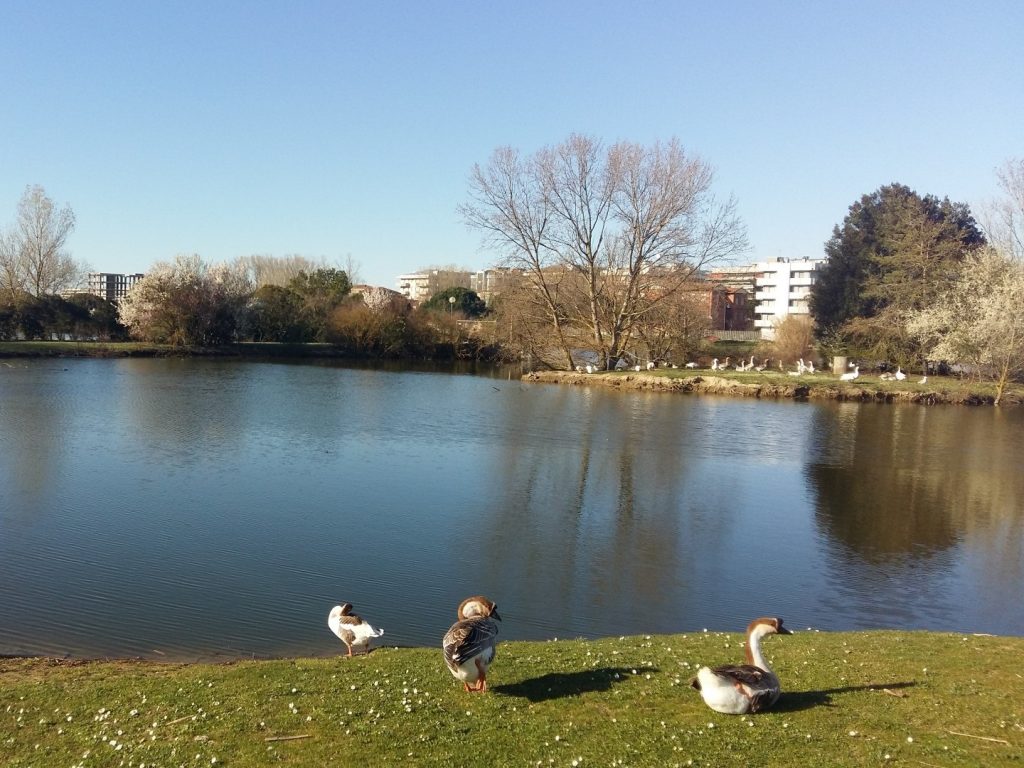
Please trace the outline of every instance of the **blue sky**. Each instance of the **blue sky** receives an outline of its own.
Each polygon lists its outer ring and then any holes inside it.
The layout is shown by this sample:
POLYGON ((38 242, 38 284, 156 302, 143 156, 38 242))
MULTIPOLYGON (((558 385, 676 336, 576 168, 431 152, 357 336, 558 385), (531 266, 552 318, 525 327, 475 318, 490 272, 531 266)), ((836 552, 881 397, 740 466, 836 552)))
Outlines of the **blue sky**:
POLYGON ((70 204, 78 219, 68 250, 96 271, 137 272, 179 253, 197 253, 210 263, 254 253, 356 261, 365 281, 394 287, 396 275, 439 263, 479 269, 494 261, 457 215, 472 165, 506 144, 528 153, 577 133, 646 143, 674 138, 716 167, 716 194, 736 196, 753 248, 746 259, 820 257, 825 239, 858 197, 892 181, 970 205, 976 211, 997 194, 995 167, 1024 152, 1024 2, 1002 2, 582 2, 184 2, 0 0, 0 226, 10 226, 25 185, 41 184, 58 204, 70 204))

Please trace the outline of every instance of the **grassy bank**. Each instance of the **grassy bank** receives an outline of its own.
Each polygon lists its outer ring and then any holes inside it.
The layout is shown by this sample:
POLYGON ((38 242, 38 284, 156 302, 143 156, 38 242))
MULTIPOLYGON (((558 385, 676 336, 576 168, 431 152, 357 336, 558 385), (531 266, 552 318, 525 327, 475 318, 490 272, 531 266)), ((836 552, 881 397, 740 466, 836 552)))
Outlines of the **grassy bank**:
POLYGON ((366 657, 253 661, 216 665, 112 661, 84 662, 25 659, 0 659, 0 755, 5 766, 230 766, 283 765, 562 766, 861 766, 865 765, 988 766, 1024 764, 1024 701, 1019 660, 1024 657, 1024 639, 914 632, 806 633, 770 638, 765 646, 786 691, 774 711, 748 718, 714 714, 687 684, 698 664, 736 662, 742 655, 740 635, 711 633, 574 641, 501 643, 487 694, 466 694, 444 668, 439 649, 378 649, 366 657))
MULTIPOLYGON (((526 374, 523 379, 530 381, 579 385, 592 385, 623 389, 686 392, 698 394, 720 394, 745 397, 770 398, 824 399, 866 402, 909 402, 925 404, 946 403, 980 405, 993 403, 996 392, 994 383, 953 377, 929 376, 924 384, 918 383, 919 375, 903 381, 887 381, 874 374, 862 374, 854 381, 840 381, 839 377, 829 373, 806 374, 798 377, 779 372, 697 371, 680 369, 656 369, 642 372, 622 371, 590 374, 560 371, 542 371, 526 374)), ((1024 405, 1024 386, 1012 383, 1003 394, 1001 405, 1024 405)))

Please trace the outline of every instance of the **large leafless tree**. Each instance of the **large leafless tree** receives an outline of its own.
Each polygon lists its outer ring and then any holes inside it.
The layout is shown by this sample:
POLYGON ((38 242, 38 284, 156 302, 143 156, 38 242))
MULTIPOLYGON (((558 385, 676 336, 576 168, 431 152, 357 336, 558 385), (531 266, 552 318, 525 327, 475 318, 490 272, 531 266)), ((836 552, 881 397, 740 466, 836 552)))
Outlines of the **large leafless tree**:
POLYGON ((564 142, 526 157, 509 147, 497 149, 486 166, 475 165, 470 176, 470 200, 459 208, 466 223, 482 233, 487 243, 498 250, 505 265, 520 270, 532 294, 533 321, 541 311, 549 331, 548 354, 538 361, 556 367, 572 367, 580 350, 590 351, 608 369, 622 359, 644 323, 655 317, 657 308, 688 286, 699 271, 746 249, 745 231, 731 199, 721 204, 712 194, 713 170, 704 160, 687 154, 677 140, 646 146, 623 141, 607 147, 594 138, 574 134, 564 142))
POLYGON ((1006 161, 997 171, 998 182, 1003 194, 989 209, 986 224, 986 234, 992 244, 1009 257, 1024 261, 1024 157, 1006 161))
POLYGON ((75 216, 70 207, 57 208, 40 185, 28 186, 19 202, 16 223, 9 233, 0 233, 0 287, 13 301, 20 292, 37 296, 58 293, 79 283, 84 270, 65 250, 66 240, 75 227, 75 216))

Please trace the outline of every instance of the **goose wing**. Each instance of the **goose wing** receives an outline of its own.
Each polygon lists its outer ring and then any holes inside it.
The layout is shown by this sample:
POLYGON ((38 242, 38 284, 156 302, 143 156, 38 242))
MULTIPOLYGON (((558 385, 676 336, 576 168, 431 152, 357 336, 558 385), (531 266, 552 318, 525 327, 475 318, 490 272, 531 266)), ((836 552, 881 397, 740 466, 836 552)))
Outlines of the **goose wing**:
POLYGON ((755 713, 766 710, 772 706, 780 695, 779 683, 775 675, 752 665, 725 665, 712 670, 715 674, 735 684, 741 685, 744 693, 750 701, 750 712, 755 713))
POLYGON ((769 682, 774 682, 767 672, 753 665, 725 665, 712 669, 713 673, 717 675, 753 688, 763 686, 769 682))
POLYGON ((446 662, 451 669, 457 667, 465 661, 489 649, 493 652, 498 630, 496 623, 488 617, 475 617, 455 623, 444 636, 443 643, 443 651, 446 662))

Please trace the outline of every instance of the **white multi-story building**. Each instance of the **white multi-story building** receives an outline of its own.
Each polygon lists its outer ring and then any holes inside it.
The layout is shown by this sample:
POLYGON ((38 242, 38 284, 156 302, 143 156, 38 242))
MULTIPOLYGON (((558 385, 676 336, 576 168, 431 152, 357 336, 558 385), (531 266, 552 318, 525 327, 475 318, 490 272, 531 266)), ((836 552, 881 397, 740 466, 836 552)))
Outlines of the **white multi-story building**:
POLYGON ((818 271, 826 264, 825 260, 800 259, 794 260, 780 258, 773 261, 759 262, 754 265, 755 277, 755 328, 760 331, 762 338, 773 339, 775 325, 790 315, 808 316, 811 286, 816 282, 818 271))
POLYGON ((112 273, 89 273, 87 279, 87 289, 88 293, 102 297, 110 301, 115 301, 121 298, 145 276, 141 273, 132 274, 112 273))
POLYGON ((415 302, 426 301, 439 292, 452 287, 459 287, 470 288, 470 273, 459 271, 440 269, 435 269, 418 273, 402 275, 398 277, 398 292, 411 301, 415 302))

